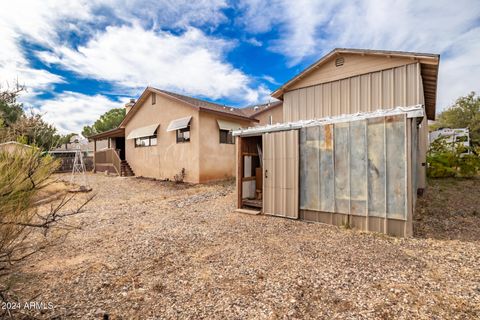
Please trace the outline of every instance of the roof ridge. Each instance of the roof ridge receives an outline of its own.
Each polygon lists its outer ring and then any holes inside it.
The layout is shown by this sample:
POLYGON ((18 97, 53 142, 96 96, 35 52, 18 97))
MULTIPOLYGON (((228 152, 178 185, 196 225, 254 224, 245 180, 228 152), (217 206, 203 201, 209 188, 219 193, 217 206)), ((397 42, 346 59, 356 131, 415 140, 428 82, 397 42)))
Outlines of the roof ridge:
MULTIPOLYGON (((174 95, 187 98, 196 100, 198 101, 207 103, 219 106, 219 107, 223 107, 227 108, 231 106, 224 105, 206 100, 182 94, 175 92, 162 89, 154 88, 154 89, 165 93, 170 95, 174 95)), ((232 108, 234 108, 233 106, 232 108)))

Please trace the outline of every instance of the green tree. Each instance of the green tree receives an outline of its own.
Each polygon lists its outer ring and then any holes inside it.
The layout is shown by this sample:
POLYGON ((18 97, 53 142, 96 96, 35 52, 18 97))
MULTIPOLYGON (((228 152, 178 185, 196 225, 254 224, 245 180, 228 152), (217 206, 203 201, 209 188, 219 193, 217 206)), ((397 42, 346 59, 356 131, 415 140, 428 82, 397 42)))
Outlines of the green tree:
POLYGON ((17 84, 15 88, 11 89, 2 90, 0 93, 0 121, 2 125, 7 127, 10 126, 18 120, 24 113, 22 104, 17 102, 18 95, 26 89, 24 87, 17 84))
POLYGON ((61 137, 58 135, 55 127, 45 122, 40 114, 35 114, 33 113, 28 115, 24 114, 12 124, 10 126, 7 130, 7 136, 8 140, 12 140, 27 144, 36 146, 44 150, 48 150, 57 146, 61 137))
POLYGON ((469 128, 471 141, 473 146, 480 146, 480 96, 476 95, 474 91, 467 95, 468 96, 461 97, 456 100, 455 104, 448 108, 446 110, 439 114, 437 121, 432 127, 433 131, 439 128, 469 128))
POLYGON ((121 122, 125 116, 126 113, 124 108, 115 108, 110 110, 105 113, 91 126, 84 126, 82 131, 82 135, 86 137, 113 129, 118 127, 121 122))

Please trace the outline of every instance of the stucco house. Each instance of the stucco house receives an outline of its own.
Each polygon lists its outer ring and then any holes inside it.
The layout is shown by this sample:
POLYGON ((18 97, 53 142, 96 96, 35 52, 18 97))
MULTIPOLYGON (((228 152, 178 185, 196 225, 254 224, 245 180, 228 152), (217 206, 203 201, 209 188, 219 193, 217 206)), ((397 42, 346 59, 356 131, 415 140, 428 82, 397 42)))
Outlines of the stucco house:
POLYGON ((428 120, 435 120, 437 81, 440 56, 436 54, 390 51, 351 49, 335 49, 274 91, 271 96, 283 101, 283 124, 236 130, 232 134, 237 137, 237 206, 239 210, 257 210, 270 215, 321 222, 396 235, 407 236, 412 234, 412 219, 417 193, 421 193, 426 185, 426 153, 428 142, 428 120))
POLYGON ((137 101, 132 101, 126 105, 127 114, 118 128, 92 136, 89 139, 94 141, 94 155, 95 171, 108 171, 123 175, 133 175, 161 179, 173 179, 183 176, 184 182, 199 183, 235 177, 235 141, 230 133, 235 129, 283 121, 282 102, 275 102, 242 108, 234 108, 148 86, 137 101), (99 150, 96 146, 99 140, 107 140, 107 149, 99 150))

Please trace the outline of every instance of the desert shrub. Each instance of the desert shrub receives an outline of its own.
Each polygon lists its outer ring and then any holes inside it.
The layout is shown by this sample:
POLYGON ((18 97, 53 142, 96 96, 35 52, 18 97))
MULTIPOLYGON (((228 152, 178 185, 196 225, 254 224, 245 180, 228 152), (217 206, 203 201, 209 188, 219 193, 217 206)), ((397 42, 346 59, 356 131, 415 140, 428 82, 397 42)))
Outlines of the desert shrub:
MULTIPOLYGON (((12 299, 8 295, 8 289, 2 279, 10 274, 15 263, 25 259, 49 245, 55 244, 56 238, 48 232, 53 228, 58 229, 63 219, 67 217, 81 212, 85 204, 89 202, 91 197, 75 208, 67 211, 66 206, 75 196, 67 193, 60 201, 51 204, 49 208, 40 209, 39 203, 41 199, 43 190, 56 181, 51 176, 60 163, 37 148, 28 148, 12 152, 0 151, 0 300, 6 301, 12 299)), ((0 319, 2 315, 0 311, 0 319)))
POLYGON ((0 272, 6 269, 11 262, 17 260, 24 254, 28 254, 24 249, 23 242, 26 231, 29 225, 35 223, 36 212, 34 204, 34 200, 39 191, 49 183, 48 179, 57 167, 59 163, 48 156, 43 156, 38 149, 33 148, 18 151, 13 153, 7 152, 0 152, 0 272))
POLYGON ((462 146, 464 145, 447 143, 443 137, 432 142, 427 153, 427 160, 428 166, 427 173, 428 177, 435 178, 458 177, 464 177, 468 178, 476 176, 480 169, 480 159, 475 150, 462 146), (470 150, 469 154, 465 153, 470 150))
POLYGON ((178 174, 174 175, 174 181, 177 183, 183 183, 184 181, 184 177, 185 179, 186 173, 185 168, 182 168, 180 172, 178 174))

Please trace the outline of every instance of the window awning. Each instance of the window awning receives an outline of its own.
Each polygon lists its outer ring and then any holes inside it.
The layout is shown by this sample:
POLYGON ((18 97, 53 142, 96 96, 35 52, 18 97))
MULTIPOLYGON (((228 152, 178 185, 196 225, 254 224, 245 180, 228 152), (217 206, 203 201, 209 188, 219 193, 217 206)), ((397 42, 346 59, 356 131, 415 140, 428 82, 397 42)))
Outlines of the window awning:
POLYGON ((126 139, 133 139, 143 137, 148 137, 154 135, 155 132, 159 126, 159 124, 153 124, 155 125, 151 125, 143 127, 138 128, 131 131, 128 135, 126 139))
POLYGON ((242 125, 235 123, 227 121, 221 120, 217 120, 218 125, 220 130, 229 130, 227 131, 237 130, 243 127, 242 126, 242 125))
POLYGON ((189 124, 191 120, 192 117, 190 116, 186 117, 177 119, 171 121, 167 129, 167 132, 173 131, 186 128, 189 124))

